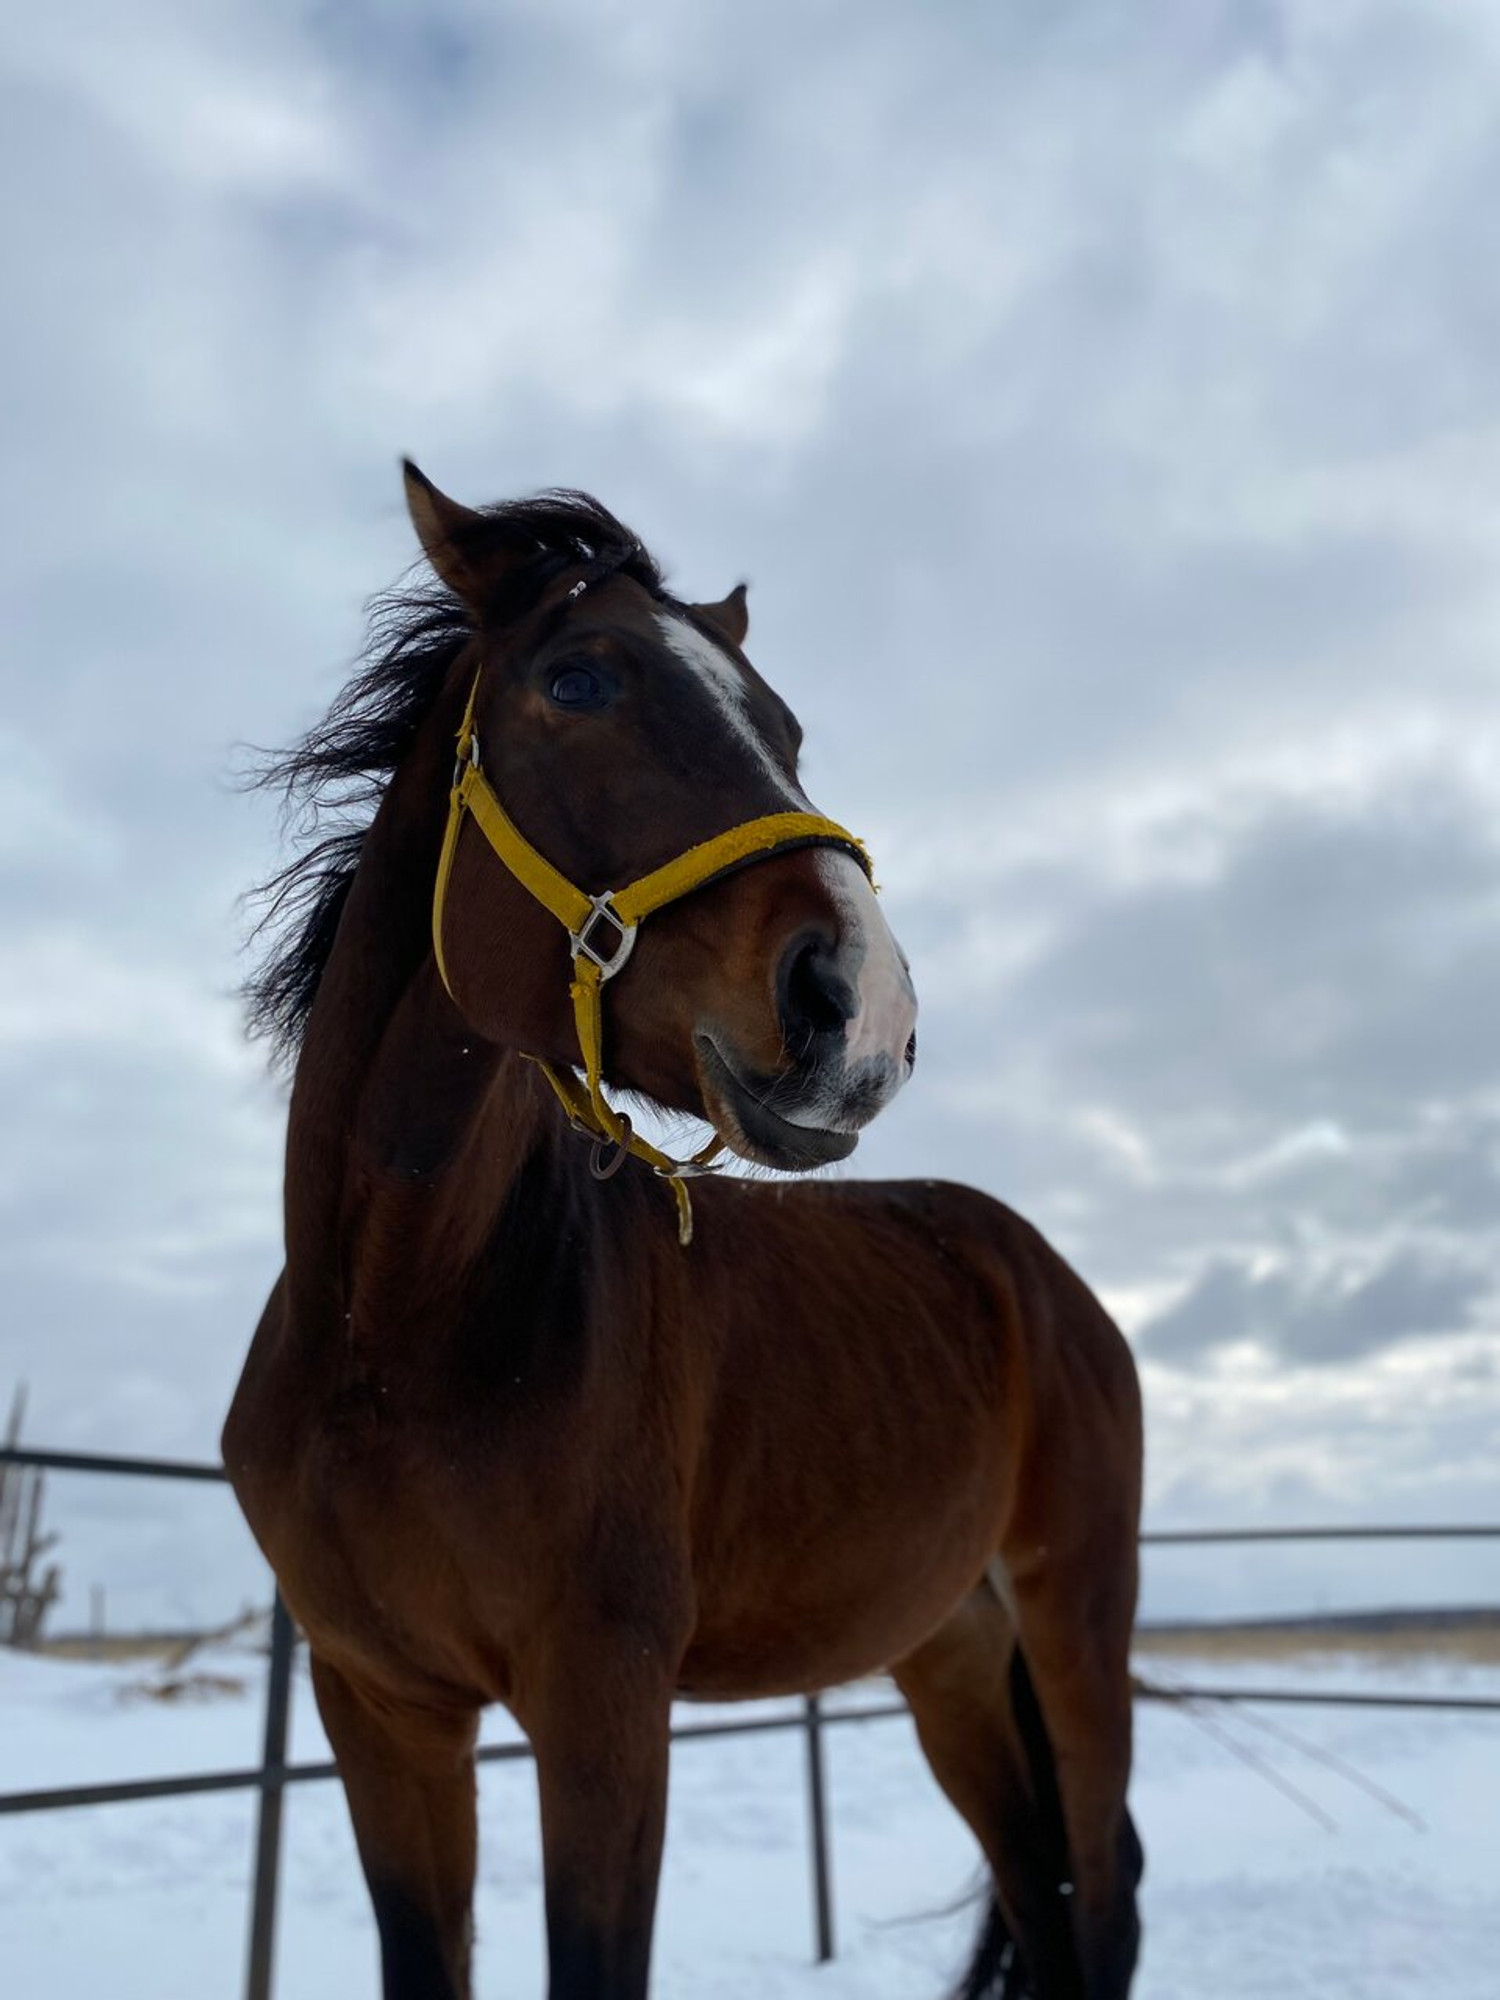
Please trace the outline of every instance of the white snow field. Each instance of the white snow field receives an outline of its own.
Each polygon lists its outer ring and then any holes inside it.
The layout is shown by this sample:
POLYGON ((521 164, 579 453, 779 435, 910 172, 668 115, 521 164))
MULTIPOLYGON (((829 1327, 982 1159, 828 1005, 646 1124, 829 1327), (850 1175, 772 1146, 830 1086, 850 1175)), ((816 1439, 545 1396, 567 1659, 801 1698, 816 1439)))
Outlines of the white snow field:
MULTIPOLYGON (((1148 1853, 1140 2000, 1411 2000, 1494 2000, 1500 1948, 1500 1715, 1264 1708, 1253 1713, 1346 1763, 1423 1822, 1423 1828, 1236 1712, 1215 1707, 1213 1722, 1303 1790, 1336 1824, 1319 1825, 1178 1709, 1141 1706, 1134 1805, 1148 1853)), ((938 2000, 966 1953, 976 1912, 952 1907, 977 1878, 977 1851, 927 1774, 904 1717, 828 1731, 838 1960, 813 1967, 802 1736, 793 1732, 681 1745, 676 1754, 653 1993, 670 2000, 938 2000)), ((0 1990, 52 2000, 234 2000, 242 1983, 254 1795, 238 1794, 0 1818, 0 1990)), ((151 1669, 0 1654, 0 1791, 256 1763, 263 1663, 251 1654, 220 1652, 192 1670, 245 1678, 246 1692, 164 1703, 133 1693, 151 1669)), ((289 1791, 276 1990, 279 2000, 372 1999, 378 1990, 373 1935, 339 1788, 321 1783, 289 1791)), ((480 2000, 527 2000, 544 1992, 534 1778, 525 1763, 487 1767, 483 1777, 476 1992, 480 2000)), ((1269 1665, 1142 1653, 1141 1671, 1159 1680, 1496 1694, 1500 1670, 1480 1665, 1336 1656, 1269 1665)), ((298 1675, 295 1756, 326 1755, 305 1678, 298 1675)))

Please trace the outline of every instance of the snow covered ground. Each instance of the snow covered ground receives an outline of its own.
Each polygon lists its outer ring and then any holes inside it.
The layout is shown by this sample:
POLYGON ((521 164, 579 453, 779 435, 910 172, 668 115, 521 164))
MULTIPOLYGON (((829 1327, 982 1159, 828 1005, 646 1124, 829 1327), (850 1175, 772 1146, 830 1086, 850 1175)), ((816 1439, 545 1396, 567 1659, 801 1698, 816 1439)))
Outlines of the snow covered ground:
MULTIPOLYGON (((1281 1709, 1254 1713, 1348 1764, 1422 1820, 1423 1829, 1237 1713, 1216 1709, 1213 1721, 1308 1794, 1336 1825, 1318 1825, 1179 1710, 1146 1704, 1140 1713, 1135 1809, 1149 1853, 1140 2000, 1408 2000, 1412 1992, 1491 2000, 1500 1945, 1500 1716, 1281 1709)), ((654 1992, 663 2000, 935 2000, 963 1958, 976 1916, 952 1905, 976 1878, 976 1850, 930 1781, 904 1718, 836 1729, 828 1734, 839 1959, 812 1967, 802 1739, 794 1733, 683 1745, 676 1754, 654 1992)), ((6 1993, 62 2000, 233 2000, 242 1979, 254 1799, 235 1794, 0 1819, 0 1981, 6 1993)), ((132 1694, 150 1669, 0 1656, 0 1790, 255 1763, 260 1725, 260 1662, 224 1652, 193 1669, 247 1677, 246 1693, 165 1704, 132 1694)), ((289 1792, 277 1990, 280 2000, 376 1993, 373 1935, 338 1787, 314 1784, 289 1792)), ((483 1776, 477 1993, 484 2000, 543 1992, 535 1791, 529 1764, 490 1766, 483 1776)), ((1172 1655, 1140 1660, 1156 1679, 1500 1693, 1500 1672, 1483 1666, 1349 1656, 1253 1665, 1172 1655)), ((326 1754, 304 1678, 294 1715, 297 1757, 326 1754)))

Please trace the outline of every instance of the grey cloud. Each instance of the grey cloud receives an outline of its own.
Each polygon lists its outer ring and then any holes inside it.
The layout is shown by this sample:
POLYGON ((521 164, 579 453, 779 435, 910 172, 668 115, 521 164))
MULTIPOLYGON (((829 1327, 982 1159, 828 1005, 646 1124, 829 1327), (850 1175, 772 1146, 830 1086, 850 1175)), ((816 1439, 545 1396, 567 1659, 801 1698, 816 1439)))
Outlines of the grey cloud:
POLYGON ((1010 996, 1021 1013, 1065 1020, 1058 1057, 1084 1082, 1108 1079, 1128 1097, 1166 1111, 1188 1110, 1217 1077, 1249 1101, 1312 1117, 1336 1104, 1360 1112, 1447 1092, 1479 1078, 1500 1081, 1489 996, 1500 991, 1500 846, 1478 803, 1433 793, 1424 783, 1367 801, 1354 813, 1309 802, 1272 812, 1233 848, 1222 872, 1204 884, 1151 886, 1094 911, 1010 996))
POLYGON ((996 873, 967 903, 942 889, 899 917, 920 981, 927 952, 969 975, 928 995, 920 1083, 938 1101, 866 1141, 867 1164, 895 1172, 905 1165, 979 1180, 1033 1216, 1096 1284, 1129 1300, 1188 1290, 1181 1308, 1143 1331, 1144 1351, 1188 1369, 1239 1338, 1282 1356, 1347 1366, 1412 1332, 1487 1326, 1485 1299, 1499 1294, 1500 1075, 1493 1024, 1497 863, 1489 802, 1438 771, 1416 769, 1326 801, 1300 793, 1202 801, 1169 816, 1124 880, 1081 825, 1062 826, 1053 858, 996 873), (1016 968, 978 978, 986 937, 1015 923, 1038 940, 1016 968), (1322 1286, 1307 1275, 1331 1260, 1344 1277, 1322 1286), (1214 857, 1182 875, 1181 851, 1214 857), (1284 1274, 1250 1283, 1251 1265, 1284 1274))
POLYGON ((1396 1252, 1375 1271, 1351 1283, 1328 1278, 1301 1280, 1286 1272, 1253 1273, 1240 1263, 1222 1258, 1212 1261, 1182 1300, 1141 1329, 1141 1348, 1149 1356, 1177 1361, 1192 1360, 1229 1345, 1251 1341, 1291 1363, 1336 1364, 1356 1360, 1415 1336, 1451 1334, 1466 1329, 1491 1282, 1486 1274, 1471 1267, 1440 1263, 1431 1253, 1396 1252))

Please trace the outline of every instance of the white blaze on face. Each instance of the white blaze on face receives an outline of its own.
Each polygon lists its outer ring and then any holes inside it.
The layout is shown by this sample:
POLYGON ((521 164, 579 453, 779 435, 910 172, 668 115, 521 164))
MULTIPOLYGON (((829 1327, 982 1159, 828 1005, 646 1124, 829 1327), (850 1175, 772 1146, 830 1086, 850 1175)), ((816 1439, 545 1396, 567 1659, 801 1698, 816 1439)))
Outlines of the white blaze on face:
POLYGON ((658 626, 668 647, 708 691, 733 735, 746 748, 790 809, 807 809, 806 795, 775 757, 750 716, 742 675, 728 655, 680 614, 664 611, 657 614, 658 626))
MULTIPOLYGON (((907 966, 862 865, 849 852, 830 848, 817 854, 816 865, 837 919, 837 952, 858 998, 858 1010, 845 1029, 844 1078, 827 1077, 821 1102, 783 1111, 789 1122, 838 1130, 841 1083, 855 1083, 879 1069, 887 1076, 886 1098, 894 1095, 910 1073, 905 1054, 916 1024, 916 1001, 907 966)), ((788 809, 811 810, 806 794, 775 757, 750 716, 743 678, 732 659, 684 617, 665 611, 657 614, 658 626, 668 647, 709 692, 729 729, 753 757, 788 809)))

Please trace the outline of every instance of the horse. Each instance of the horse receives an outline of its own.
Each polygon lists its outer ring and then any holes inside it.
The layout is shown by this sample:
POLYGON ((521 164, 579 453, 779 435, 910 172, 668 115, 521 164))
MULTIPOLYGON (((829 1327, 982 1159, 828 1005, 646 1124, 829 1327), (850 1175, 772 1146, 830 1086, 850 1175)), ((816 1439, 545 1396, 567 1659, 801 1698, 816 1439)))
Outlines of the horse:
POLYGON ((250 1022, 294 1062, 285 1169, 285 1262, 259 1324, 222 1435, 233 1490, 308 1642, 315 1698, 341 1774, 379 1936, 384 2000, 468 2000, 476 1846, 475 1742, 481 1709, 503 1703, 531 1741, 539 1786, 550 2000, 644 2000, 663 1836, 672 1700, 805 1693, 887 1669, 906 1698, 929 1766, 987 1858, 985 1907, 963 2000, 1122 2000, 1136 1965, 1141 1850, 1127 1805, 1142 1440, 1138 1382, 1128 1346, 1098 1301, 1036 1229, 983 1192, 932 1180, 776 1179, 845 1159, 915 1064, 915 993, 855 836, 814 812, 798 782, 799 724, 748 659, 745 587, 714 603, 678 599, 643 544, 595 499, 571 489, 471 510, 406 465, 406 500, 431 575, 378 603, 367 653, 325 718, 269 771, 312 830, 268 888, 272 943, 249 984, 250 1022), (709 1122, 713 1145, 682 1161, 637 1134, 624 1104, 640 1101, 709 1122), (712 1178, 714 1147, 776 1173, 712 1178))

